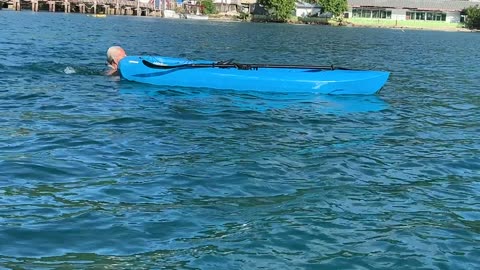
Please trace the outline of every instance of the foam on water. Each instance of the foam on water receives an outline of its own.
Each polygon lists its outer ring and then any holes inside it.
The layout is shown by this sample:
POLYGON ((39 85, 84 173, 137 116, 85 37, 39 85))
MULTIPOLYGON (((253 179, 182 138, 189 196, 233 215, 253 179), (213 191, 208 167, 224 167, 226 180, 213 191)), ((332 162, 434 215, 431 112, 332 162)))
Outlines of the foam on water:
POLYGON ((64 73, 67 74, 72 74, 76 73, 75 69, 71 67, 67 67, 64 69, 64 73))

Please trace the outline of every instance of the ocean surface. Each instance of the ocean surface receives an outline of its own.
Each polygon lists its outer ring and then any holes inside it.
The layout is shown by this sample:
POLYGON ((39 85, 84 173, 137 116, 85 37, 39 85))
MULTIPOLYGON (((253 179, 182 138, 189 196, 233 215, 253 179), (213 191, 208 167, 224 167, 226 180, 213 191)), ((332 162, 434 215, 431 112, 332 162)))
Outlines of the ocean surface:
POLYGON ((474 33, 200 21, 129 17, 96 18, 78 14, 17 12, 1 10, 0 20, 0 269, 480 269, 480 34, 474 33), (105 76, 105 52, 110 45, 122 45, 130 55, 148 54, 219 60, 233 59, 243 63, 333 64, 339 66, 391 71, 391 77, 382 91, 376 96, 329 96, 305 94, 292 95, 148 86, 105 76))

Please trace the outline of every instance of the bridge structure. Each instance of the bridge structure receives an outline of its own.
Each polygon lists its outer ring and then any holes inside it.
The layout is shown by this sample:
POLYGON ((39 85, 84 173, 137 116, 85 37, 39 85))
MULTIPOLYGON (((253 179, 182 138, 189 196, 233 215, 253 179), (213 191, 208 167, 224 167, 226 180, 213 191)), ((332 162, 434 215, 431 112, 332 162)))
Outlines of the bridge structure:
MULTIPOLYGON (((35 12, 39 12, 40 6, 48 5, 48 11, 55 12, 60 10, 66 13, 74 12, 81 13, 103 14, 108 15, 135 15, 139 16, 143 15, 148 16, 150 12, 158 10, 155 6, 154 1, 144 0, 3 0, 6 4, 14 10, 19 11, 26 8, 30 9, 35 12)), ((2 4, 2 0, 0 0, 0 4, 2 4)))

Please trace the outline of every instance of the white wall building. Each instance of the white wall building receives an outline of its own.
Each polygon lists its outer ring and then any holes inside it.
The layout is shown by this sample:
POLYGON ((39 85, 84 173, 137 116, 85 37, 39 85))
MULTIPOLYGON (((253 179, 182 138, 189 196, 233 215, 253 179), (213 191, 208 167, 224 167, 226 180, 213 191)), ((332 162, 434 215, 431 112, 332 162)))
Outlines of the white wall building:
POLYGON ((306 17, 311 16, 317 14, 321 12, 321 7, 318 5, 299 1, 295 3, 295 16, 298 17, 306 17))
POLYGON ((471 6, 480 5, 479 0, 472 1, 446 0, 348 0, 349 9, 346 15, 350 18, 383 19, 400 20, 442 21, 453 23, 458 23, 463 21, 462 11, 471 6))

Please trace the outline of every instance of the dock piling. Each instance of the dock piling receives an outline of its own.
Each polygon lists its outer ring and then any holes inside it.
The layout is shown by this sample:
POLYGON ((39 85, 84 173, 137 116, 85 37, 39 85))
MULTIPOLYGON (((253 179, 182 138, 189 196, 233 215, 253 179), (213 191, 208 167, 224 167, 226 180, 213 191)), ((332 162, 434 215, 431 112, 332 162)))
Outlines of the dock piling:
POLYGON ((14 0, 13 4, 14 6, 14 10, 16 11, 20 11, 21 9, 21 0, 14 0))
POLYGON ((68 0, 64 0, 64 10, 65 8, 64 12, 66 13, 70 13, 71 7, 70 2, 68 0))
POLYGON ((33 0, 31 1, 32 7, 32 12, 37 12, 39 11, 39 7, 38 0, 33 0))
POLYGON ((48 1, 49 8, 49 12, 55 12, 55 1, 48 1))

